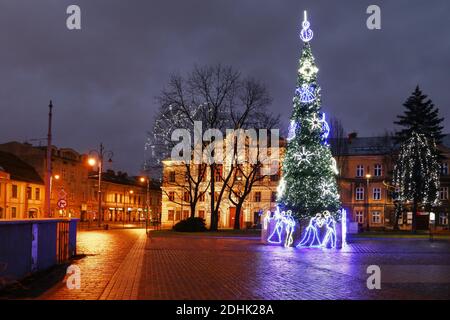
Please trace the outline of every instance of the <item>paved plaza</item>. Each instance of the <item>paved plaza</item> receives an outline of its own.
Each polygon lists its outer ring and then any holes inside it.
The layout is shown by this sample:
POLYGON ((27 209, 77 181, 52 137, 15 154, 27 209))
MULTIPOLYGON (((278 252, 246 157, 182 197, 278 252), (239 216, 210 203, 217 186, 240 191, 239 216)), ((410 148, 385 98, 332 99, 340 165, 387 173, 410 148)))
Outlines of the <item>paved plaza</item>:
POLYGON ((222 237, 185 235, 168 232, 158 232, 148 239, 143 229, 107 230, 79 232, 78 253, 87 254, 84 258, 75 260, 81 271, 81 288, 69 290, 61 280, 38 299, 253 299, 450 299, 450 242, 443 240, 431 242, 424 239, 372 239, 356 240, 343 250, 301 249, 262 245, 257 237, 226 236, 222 237), (381 270, 381 290, 369 290, 366 285, 368 265, 378 265, 381 270))

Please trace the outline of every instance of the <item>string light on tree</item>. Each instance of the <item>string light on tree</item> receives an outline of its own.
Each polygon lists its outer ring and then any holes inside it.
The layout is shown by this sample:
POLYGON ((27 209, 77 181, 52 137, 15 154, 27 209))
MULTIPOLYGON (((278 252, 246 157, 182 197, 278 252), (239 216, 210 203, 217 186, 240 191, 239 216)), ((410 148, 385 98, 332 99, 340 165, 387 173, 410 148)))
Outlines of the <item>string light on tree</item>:
POLYGON ((318 68, 311 50, 310 42, 314 36, 305 11, 300 37, 304 44, 299 61, 295 96, 293 100, 293 111, 282 171, 283 175, 280 185, 277 201, 284 210, 292 210, 293 217, 300 220, 305 219, 309 220, 319 212, 329 211, 331 217, 338 219, 340 204, 336 180, 336 165, 331 153, 329 146, 326 141, 330 130, 325 114, 321 112, 321 89, 317 82, 318 68))

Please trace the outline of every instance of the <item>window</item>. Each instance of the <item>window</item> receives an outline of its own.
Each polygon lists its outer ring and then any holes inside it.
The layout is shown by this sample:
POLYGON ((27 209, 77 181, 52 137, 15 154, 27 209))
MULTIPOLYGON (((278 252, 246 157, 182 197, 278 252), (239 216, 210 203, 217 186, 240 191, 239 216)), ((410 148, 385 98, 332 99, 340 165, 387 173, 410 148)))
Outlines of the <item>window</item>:
POLYGON ((279 166, 280 168, 278 161, 272 161, 271 166, 271 173, 270 177, 271 181, 278 181, 279 179, 279 166))
POLYGON ((12 198, 17 199, 18 195, 18 186, 16 185, 12 185, 12 198))
POLYGON ((363 224, 364 222, 364 218, 363 211, 356 211, 355 214, 355 221, 360 224, 363 224))
POLYGON ((169 174, 169 182, 175 182, 175 171, 171 171, 169 174))
POLYGON ((35 191, 35 200, 40 200, 40 188, 36 188, 35 191))
POLYGON ((356 195, 355 193, 356 198, 354 199, 359 200, 364 200, 364 188, 360 187, 357 187, 356 190, 356 195))
POLYGON ((181 220, 181 212, 177 210, 175 216, 175 220, 177 221, 181 220))
POLYGON ((205 202, 205 193, 201 193, 198 199, 199 202, 205 202))
POLYGON ((364 175, 364 166, 362 165, 357 165, 356 170, 356 176, 359 177, 363 177, 364 175))
POLYGON ((11 207, 11 214, 12 218, 16 218, 17 216, 17 211, 16 207, 11 207))
POLYGON ((214 180, 216 182, 218 182, 222 180, 222 175, 223 171, 222 173, 223 168, 222 165, 216 165, 215 171, 215 175, 214 180))
POLYGON ((271 195, 271 202, 276 202, 277 198, 277 192, 272 192, 271 195))
POLYGON ((261 202, 261 192, 255 192, 255 202, 261 202))
POLYGON ((168 210, 168 219, 169 221, 173 221, 174 219, 174 210, 168 210))
POLYGON ((218 202, 219 197, 219 193, 217 192, 215 192, 214 195, 214 201, 217 202, 218 202))
POLYGON ((381 188, 373 188, 373 200, 381 200, 381 188))
POLYGON ((185 190, 183 198, 184 202, 189 202, 190 200, 190 194, 187 190, 186 192, 185 190))
POLYGON ((382 176, 382 165, 380 164, 375 164, 374 169, 374 176, 378 177, 382 176))
POLYGON ((442 225, 448 225, 448 214, 446 213, 440 213, 439 216, 439 224, 442 225))
POLYGON ((198 213, 198 217, 203 218, 204 220, 205 216, 205 211, 203 210, 199 210, 198 213))
POLYGON ((118 201, 118 195, 116 192, 114 195, 114 202, 117 203, 118 201))
POLYGON ((448 187, 441 187, 439 190, 439 199, 442 200, 448 200, 448 187))
POLYGON ((174 201, 175 199, 175 192, 171 191, 170 193, 169 191, 168 199, 169 197, 169 201, 174 201))
POLYGON ((26 190, 27 199, 30 200, 32 200, 32 189, 31 187, 27 187, 26 190))
POLYGON ((3 219, 3 208, 0 207, 0 219, 3 219))
POLYGON ((446 162, 442 163, 441 164, 441 175, 448 175, 449 170, 448 169, 448 163, 446 162))
POLYGON ((121 194, 120 193, 120 198, 119 202, 122 203, 123 201, 123 197, 122 199, 123 195, 121 194))
POLYGON ((189 210, 183 210, 183 220, 184 220, 189 218, 189 210))
POLYGON ((376 224, 380 224, 381 222, 381 216, 380 212, 376 211, 375 211, 373 212, 372 213, 372 223, 376 224))

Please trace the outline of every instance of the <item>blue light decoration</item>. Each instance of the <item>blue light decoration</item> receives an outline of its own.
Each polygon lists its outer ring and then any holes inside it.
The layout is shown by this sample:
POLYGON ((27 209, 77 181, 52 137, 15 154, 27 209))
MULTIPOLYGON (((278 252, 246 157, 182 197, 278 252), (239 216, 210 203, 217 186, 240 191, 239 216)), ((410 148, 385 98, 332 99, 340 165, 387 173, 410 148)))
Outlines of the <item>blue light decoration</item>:
POLYGON ((267 239, 267 242, 271 244, 282 244, 284 239, 284 246, 287 247, 291 246, 293 242, 293 234, 295 229, 296 223, 292 216, 292 212, 290 211, 285 212, 285 211, 280 212, 279 207, 277 207, 275 212, 272 218, 269 210, 264 218, 264 228, 267 229, 270 224, 271 220, 273 220, 275 224, 274 229, 267 239))
POLYGON ((269 222, 270 224, 270 220, 275 220, 275 227, 274 229, 268 238, 267 241, 272 244, 281 244, 282 242, 282 238, 281 234, 283 230, 283 224, 282 215, 277 206, 277 209, 274 214, 273 218, 269 218, 269 222))
POLYGON ((316 98, 315 91, 315 86, 313 85, 303 84, 302 86, 297 88, 295 92, 299 97, 300 101, 303 103, 309 103, 313 102, 316 98))
POLYGON ((322 132, 323 130, 322 137, 324 141, 325 139, 325 142, 328 138, 330 133, 330 129, 329 125, 326 120, 326 116, 325 113, 322 113, 322 120, 321 118, 322 126, 322 132))
POLYGON ((340 210, 341 214, 341 222, 342 244, 342 248, 346 247, 347 245, 347 213, 345 209, 343 208, 340 210))
POLYGON ((297 246, 298 247, 307 247, 316 248, 321 247, 321 242, 319 238, 319 235, 318 224, 320 224, 319 229, 322 225, 321 215, 320 213, 315 216, 316 217, 311 218, 309 223, 305 230, 305 234, 300 242, 297 246))
POLYGON ((307 247, 312 248, 336 248, 336 222, 332 216, 330 215, 329 211, 324 211, 322 214, 318 213, 315 217, 311 218, 304 235, 297 248, 307 247), (321 240, 321 235, 323 232, 323 226, 325 226, 325 234, 321 240))
POLYGON ((297 124, 296 121, 292 120, 291 120, 289 129, 288 134, 287 141, 290 141, 295 138, 295 132, 297 128, 297 124))
POLYGON ((307 13, 308 12, 304 11, 304 19, 302 23, 302 29, 300 32, 300 39, 304 42, 309 42, 313 37, 313 31, 309 28, 310 26, 310 24, 308 20, 307 19, 307 13))
POLYGON ((286 237, 284 246, 286 247, 290 247, 293 243, 293 234, 295 227, 296 223, 293 217, 292 218, 292 213, 289 209, 285 215, 284 217, 284 221, 286 232, 286 237))

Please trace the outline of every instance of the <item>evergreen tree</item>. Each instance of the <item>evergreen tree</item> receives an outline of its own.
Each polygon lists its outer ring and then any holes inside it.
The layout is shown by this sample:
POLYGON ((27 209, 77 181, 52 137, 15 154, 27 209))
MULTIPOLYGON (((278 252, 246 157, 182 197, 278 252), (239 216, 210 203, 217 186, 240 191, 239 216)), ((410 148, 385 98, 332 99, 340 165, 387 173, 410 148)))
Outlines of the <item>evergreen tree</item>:
POLYGON ((416 230, 416 220, 419 205, 426 206, 428 209, 434 206, 438 205, 439 171, 440 165, 435 151, 436 147, 434 143, 429 141, 424 134, 413 132, 411 137, 401 145, 397 162, 394 168, 393 184, 398 189, 397 194, 400 205, 405 204, 412 203, 412 231, 416 230))
POLYGON ((318 70, 309 43, 313 34, 305 15, 305 18, 300 36, 304 43, 303 50, 299 62, 297 86, 293 100, 293 110, 283 166, 283 176, 278 189, 278 201, 282 208, 292 210, 294 216, 300 219, 311 217, 327 209, 337 219, 337 213, 340 208, 340 203, 336 180, 336 163, 331 153, 327 138, 330 130, 325 118, 325 114, 320 111, 321 105, 320 87, 317 83, 317 76, 318 70))
MULTIPOLYGON (((403 115, 397 115, 398 121, 393 122, 402 127, 396 134, 396 140, 400 144, 410 139, 413 133, 423 134, 430 142, 439 145, 442 141, 443 136, 442 131, 443 127, 441 125, 443 118, 439 118, 439 109, 435 107, 431 100, 426 98, 428 97, 422 93, 418 85, 415 90, 403 105, 406 109, 403 115)), ((436 149, 437 154, 440 152, 436 149)))

